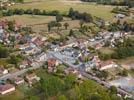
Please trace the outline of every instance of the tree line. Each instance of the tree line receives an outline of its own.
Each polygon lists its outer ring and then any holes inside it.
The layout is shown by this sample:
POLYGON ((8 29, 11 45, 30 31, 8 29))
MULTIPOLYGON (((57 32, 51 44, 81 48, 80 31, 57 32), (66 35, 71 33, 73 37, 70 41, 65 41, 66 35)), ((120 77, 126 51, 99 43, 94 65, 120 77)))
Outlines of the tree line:
POLYGON ((34 9, 25 9, 27 10, 21 9, 13 9, 3 10, 2 14, 4 15, 2 16, 6 16, 19 15, 27 14, 34 15, 44 15, 53 16, 60 15, 58 17, 60 21, 62 16, 71 17, 73 19, 77 19, 82 20, 86 22, 92 22, 93 20, 92 15, 85 12, 83 13, 78 12, 80 11, 74 10, 72 9, 74 8, 70 8, 69 13, 67 15, 63 14, 60 14, 60 12, 56 10, 47 12, 46 10, 34 9))
POLYGON ((80 1, 89 2, 95 2, 99 4, 109 5, 113 5, 122 6, 134 7, 134 0, 82 0, 80 1))

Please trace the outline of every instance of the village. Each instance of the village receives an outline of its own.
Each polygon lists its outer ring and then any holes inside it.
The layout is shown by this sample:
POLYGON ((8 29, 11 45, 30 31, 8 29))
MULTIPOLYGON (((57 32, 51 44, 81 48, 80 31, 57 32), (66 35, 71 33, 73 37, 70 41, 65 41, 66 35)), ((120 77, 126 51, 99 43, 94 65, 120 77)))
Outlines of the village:
POLYGON ((23 55, 24 60, 22 60, 16 65, 17 67, 14 66, 7 68, 3 65, 0 69, 0 84, 1 82, 0 89, 0 93, 3 95, 13 91, 15 91, 17 85, 24 84, 25 82, 31 87, 34 82, 37 82, 41 79, 36 74, 31 71, 40 68, 47 68, 48 73, 56 73, 57 71, 57 66, 62 65, 69 66, 64 69, 64 74, 67 74, 72 73, 76 75, 78 79, 84 80, 84 75, 80 72, 83 71, 98 78, 101 80, 108 82, 118 77, 122 77, 117 72, 114 76, 108 75, 110 73, 107 71, 112 70, 110 69, 124 71, 123 67, 112 60, 108 60, 104 61, 100 60, 98 56, 95 52, 100 49, 106 44, 109 39, 110 43, 109 47, 114 47, 115 40, 118 39, 123 40, 121 39, 125 36, 132 36, 132 34, 131 33, 111 32, 102 32, 98 33, 95 37, 89 38, 88 40, 80 39, 76 39, 70 36, 70 40, 69 40, 64 43, 57 42, 49 43, 48 38, 37 34, 22 34, 17 31, 21 28, 21 26, 17 26, 17 24, 15 24, 14 31, 10 32, 6 31, 6 28, 9 27, 7 23, 8 23, 6 19, 0 22, 0 43, 7 47, 11 47, 15 49, 15 53, 14 51, 13 54, 18 55, 23 55), (47 47, 47 50, 44 51, 44 47, 47 47))
MULTIPOLYGON (((39 93, 39 97, 42 97, 44 99, 35 99, 36 100, 45 100, 49 98, 47 93, 50 89, 54 88, 58 90, 54 83, 53 88, 44 84, 46 81, 46 84, 52 84, 51 78, 56 82, 63 83, 69 87, 64 86, 65 92, 66 88, 70 93, 74 88, 79 91, 76 87, 88 80, 90 80, 96 83, 101 87, 106 88, 106 92, 111 96, 116 95, 117 97, 124 98, 124 100, 134 100, 134 69, 133 54, 134 30, 133 20, 134 16, 133 9, 125 7, 112 7, 112 15, 113 21, 106 21, 99 17, 91 15, 85 12, 80 12, 70 7, 68 14, 66 15, 60 13, 56 10, 52 11, 48 11, 37 9, 17 9, 19 8, 12 9, 15 5, 16 7, 22 4, 26 5, 31 3, 35 4, 47 2, 48 1, 30 1, 22 3, 23 0, 17 1, 18 2, 12 1, 4 0, 0 2, 0 6, 2 10, 2 16, 0 20, 0 99, 7 96, 12 95, 17 91, 18 93, 23 91, 25 95, 33 91, 39 93), (72 87, 68 85, 68 80, 72 85, 73 83, 72 87), (70 79, 65 80, 68 76, 70 79), (30 22, 28 18, 32 19, 30 22), (62 81, 58 82, 60 78, 62 81), (38 23, 34 23, 35 20, 38 23), (42 96, 43 92, 45 95, 42 96), (130 59, 127 61, 128 57, 130 59)), ((34 99, 29 97, 28 96, 24 96, 23 99, 34 100, 34 99)), ((80 5, 85 3, 76 0, 80 5)), ((61 93, 54 93, 57 95, 49 95, 51 96, 57 96, 61 93)), ((61 99, 53 99, 56 100, 64 100, 63 98, 61 99)), ((99 89, 96 94, 99 94, 99 89)), ((74 3, 76 1, 69 1, 74 3)), ((107 99, 110 100, 115 100, 113 99, 107 99)), ((63 90, 59 90, 58 92, 63 90)), ((81 98, 77 98, 78 100, 81 98)))

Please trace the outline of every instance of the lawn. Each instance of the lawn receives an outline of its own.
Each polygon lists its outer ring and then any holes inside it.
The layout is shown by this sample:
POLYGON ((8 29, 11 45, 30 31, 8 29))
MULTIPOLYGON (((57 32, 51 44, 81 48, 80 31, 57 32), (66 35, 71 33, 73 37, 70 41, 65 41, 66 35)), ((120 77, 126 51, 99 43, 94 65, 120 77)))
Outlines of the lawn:
POLYGON ((84 12, 91 13, 92 15, 100 17, 105 19, 106 20, 111 20, 113 17, 113 13, 112 15, 111 11, 113 8, 113 6, 109 6, 99 5, 92 3, 85 3, 78 0, 73 1, 71 0, 41 0, 43 1, 39 0, 40 1, 42 2, 37 2, 25 3, 20 5, 20 4, 14 6, 11 8, 20 8, 27 9, 31 8, 32 9, 37 8, 41 10, 51 11, 53 10, 57 10, 61 12, 62 13, 68 14, 67 13, 68 11, 71 7, 75 9, 75 10, 79 10, 80 12, 84 12))
POLYGON ((23 93, 18 90, 14 90, 16 91, 3 95, 0 95, 0 100, 22 100, 24 96, 23 93))
POLYGON ((99 50, 102 54, 110 54, 114 53, 114 50, 112 48, 104 47, 99 50))
POLYGON ((134 57, 128 57, 128 58, 118 60, 116 61, 120 64, 133 64, 134 62, 134 57))

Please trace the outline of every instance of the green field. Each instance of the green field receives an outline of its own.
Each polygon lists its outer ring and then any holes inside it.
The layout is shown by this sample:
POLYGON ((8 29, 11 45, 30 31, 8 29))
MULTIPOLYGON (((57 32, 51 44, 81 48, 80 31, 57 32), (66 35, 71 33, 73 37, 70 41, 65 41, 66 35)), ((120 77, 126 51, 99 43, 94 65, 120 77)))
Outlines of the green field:
MULTIPOLYGON (((54 21, 55 19, 55 17, 51 16, 43 16, 33 15, 35 16, 27 15, 15 15, 13 16, 3 17, 2 20, 6 20, 4 19, 11 20, 15 20, 17 23, 19 25, 26 26, 24 25, 31 26, 34 31, 37 32, 42 32, 40 31, 46 32, 47 30, 47 25, 50 21, 54 21)), ((71 28, 78 28, 79 26, 79 20, 72 20, 69 18, 64 17, 64 20, 60 23, 65 24, 63 23, 68 22, 69 24, 69 28, 68 26, 69 30, 71 28)), ((65 29, 63 25, 61 28, 61 29, 65 29)))
POLYGON ((114 53, 114 50, 111 48, 104 47, 99 50, 102 54, 110 54, 114 53))
POLYGON ((14 90, 16 91, 3 95, 0 95, 0 100, 22 100, 22 99, 24 96, 22 92, 18 90, 14 90))
POLYGON ((106 20, 111 20, 113 17, 113 13, 112 15, 111 11, 113 8, 113 6, 110 6, 98 5, 94 3, 84 3, 77 0, 43 0, 39 2, 38 3, 37 0, 33 0, 35 1, 37 2, 31 2, 30 1, 33 1, 31 0, 28 2, 30 2, 30 3, 19 4, 12 7, 13 8, 20 8, 27 9, 31 8, 32 9, 37 8, 41 10, 51 11, 56 10, 60 11, 62 13, 66 13, 66 15, 70 7, 71 9, 71 7, 74 8, 76 10, 81 11, 79 12, 84 12, 91 13, 92 15, 100 17, 105 19, 106 20))

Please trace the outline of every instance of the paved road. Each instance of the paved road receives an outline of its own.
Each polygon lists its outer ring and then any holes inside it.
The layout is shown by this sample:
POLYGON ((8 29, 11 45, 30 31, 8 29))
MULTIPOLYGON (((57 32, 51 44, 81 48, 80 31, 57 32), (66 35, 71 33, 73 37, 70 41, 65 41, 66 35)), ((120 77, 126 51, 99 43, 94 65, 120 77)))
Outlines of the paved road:
MULTIPOLYGON (((100 84, 105 86, 105 87, 109 88, 112 86, 110 84, 104 81, 103 81, 96 77, 89 74, 82 70, 78 69, 77 69, 82 75, 83 76, 89 79, 94 80, 100 84)), ((70 67, 72 67, 76 69, 76 66, 67 62, 64 60, 59 58, 57 54, 58 53, 51 53, 53 56, 54 57, 58 60, 65 64, 66 65, 70 67)), ((117 90, 119 94, 123 95, 127 95, 131 97, 134 96, 133 95, 129 93, 124 90, 121 89, 117 87, 117 90)), ((133 98, 134 98, 134 97, 133 97, 133 98)))

